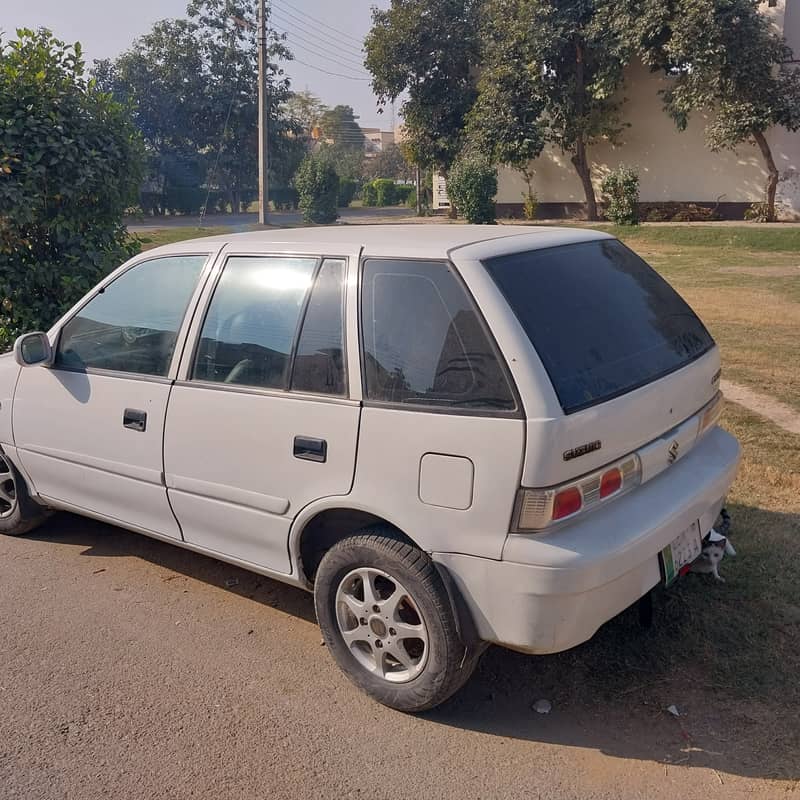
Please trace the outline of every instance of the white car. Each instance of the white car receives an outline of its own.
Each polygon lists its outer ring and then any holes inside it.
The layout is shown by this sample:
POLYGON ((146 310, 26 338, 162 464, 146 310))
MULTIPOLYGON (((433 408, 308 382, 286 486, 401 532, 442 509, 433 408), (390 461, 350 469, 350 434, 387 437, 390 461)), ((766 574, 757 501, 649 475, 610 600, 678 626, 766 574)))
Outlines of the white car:
POLYGON ((702 322, 671 287, 621 242, 602 232, 559 228, 402 225, 333 227, 248 233, 180 242, 140 254, 113 273, 45 333, 20 336, 12 356, 0 358, 0 530, 11 535, 29 531, 51 509, 64 509, 112 523, 313 591, 322 634, 334 659, 354 683, 382 703, 406 711, 421 711, 442 702, 467 680, 487 642, 534 654, 566 650, 590 638, 600 625, 681 572, 698 554, 733 480, 740 454, 737 441, 716 425, 721 409, 719 352, 702 322))

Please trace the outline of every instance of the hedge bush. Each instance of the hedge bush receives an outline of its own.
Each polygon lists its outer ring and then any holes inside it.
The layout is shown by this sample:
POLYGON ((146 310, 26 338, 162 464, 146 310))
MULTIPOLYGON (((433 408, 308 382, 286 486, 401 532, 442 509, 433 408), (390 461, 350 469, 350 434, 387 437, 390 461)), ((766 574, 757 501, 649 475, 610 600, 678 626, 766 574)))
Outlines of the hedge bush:
POLYGON ((633 168, 621 165, 609 173, 604 179, 601 186, 603 192, 607 198, 607 205, 605 209, 605 215, 617 225, 639 225, 639 175, 633 168))
POLYGON ((459 157, 451 168, 447 176, 447 187, 448 195, 458 211, 468 222, 478 224, 494 224, 496 220, 496 209, 494 199, 497 192, 497 170, 488 160, 478 154, 469 153, 459 157))
POLYGON ((357 192, 358 186, 357 181, 350 179, 346 179, 340 178, 338 194, 338 207, 343 208, 349 207, 357 192))
POLYGON ((305 158, 298 169, 295 178, 295 186, 299 195, 299 207, 303 214, 304 221, 313 223, 322 224, 332 223, 338 218, 337 207, 339 188, 339 178, 334 168, 327 160, 313 154, 305 158))

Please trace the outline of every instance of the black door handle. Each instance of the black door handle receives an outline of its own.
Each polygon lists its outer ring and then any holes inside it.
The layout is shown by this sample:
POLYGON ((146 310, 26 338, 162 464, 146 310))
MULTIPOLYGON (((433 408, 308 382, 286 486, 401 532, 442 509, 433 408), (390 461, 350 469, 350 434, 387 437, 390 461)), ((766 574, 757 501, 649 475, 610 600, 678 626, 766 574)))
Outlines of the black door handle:
POLYGON ((322 463, 326 462, 327 456, 327 441, 323 439, 299 436, 295 436, 294 441, 293 455, 299 459, 308 460, 322 463))
POLYGON ((125 409, 123 416, 123 427, 140 432, 144 432, 146 429, 147 412, 134 409, 125 409))

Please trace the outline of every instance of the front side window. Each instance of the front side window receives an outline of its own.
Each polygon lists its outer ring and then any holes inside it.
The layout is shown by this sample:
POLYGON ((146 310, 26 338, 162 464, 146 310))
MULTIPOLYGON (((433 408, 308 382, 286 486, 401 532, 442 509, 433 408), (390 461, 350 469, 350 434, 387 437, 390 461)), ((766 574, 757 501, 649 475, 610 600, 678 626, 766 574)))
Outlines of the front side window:
POLYGON ((363 266, 362 319, 366 399, 395 403, 453 408, 512 411, 516 406, 504 369, 470 298, 447 262, 429 261, 368 259, 363 266))
POLYGON ((92 298, 63 328, 60 334, 55 363, 57 367, 81 370, 92 368, 155 376, 166 376, 175 350, 178 332, 207 256, 195 255, 158 258, 143 262, 126 271, 92 298))
POLYGON ((202 329, 192 375, 192 379, 260 388, 286 389, 288 381, 292 348, 303 308, 317 262, 314 258, 234 256, 228 259, 211 301, 202 329))

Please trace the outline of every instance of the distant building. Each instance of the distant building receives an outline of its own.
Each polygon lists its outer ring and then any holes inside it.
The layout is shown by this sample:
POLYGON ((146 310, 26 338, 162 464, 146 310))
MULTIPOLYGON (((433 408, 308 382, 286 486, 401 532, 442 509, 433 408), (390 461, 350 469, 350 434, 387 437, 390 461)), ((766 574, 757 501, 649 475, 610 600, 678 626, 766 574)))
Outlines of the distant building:
POLYGON ((382 151, 391 144, 395 144, 396 140, 394 131, 384 131, 378 128, 366 128, 362 127, 361 130, 365 137, 365 148, 367 156, 374 155, 382 151))

